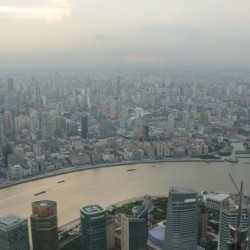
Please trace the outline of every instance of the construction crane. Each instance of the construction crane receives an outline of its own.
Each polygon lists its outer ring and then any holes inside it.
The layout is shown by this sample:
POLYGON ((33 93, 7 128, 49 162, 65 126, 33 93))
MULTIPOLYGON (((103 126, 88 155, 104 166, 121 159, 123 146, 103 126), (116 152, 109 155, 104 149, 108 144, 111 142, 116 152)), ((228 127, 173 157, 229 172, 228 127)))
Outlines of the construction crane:
POLYGON ((240 191, 232 177, 230 173, 229 176, 232 182, 236 189, 238 194, 240 194, 240 191))
POLYGON ((237 191, 239 196, 239 200, 237 216, 236 227, 229 225, 230 237, 230 238, 227 243, 228 250, 245 250, 247 246, 249 240, 247 236, 248 232, 248 229, 243 229, 241 224, 242 210, 242 205, 243 187, 243 183, 241 180, 241 184, 240 191, 236 184, 231 175, 229 173, 229 176, 237 191))

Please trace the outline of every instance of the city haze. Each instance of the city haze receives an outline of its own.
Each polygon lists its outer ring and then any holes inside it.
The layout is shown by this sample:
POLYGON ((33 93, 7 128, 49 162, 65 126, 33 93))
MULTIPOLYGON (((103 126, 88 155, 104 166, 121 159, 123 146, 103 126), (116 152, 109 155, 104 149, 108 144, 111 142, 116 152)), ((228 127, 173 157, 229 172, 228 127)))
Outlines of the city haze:
POLYGON ((147 64, 166 65, 206 65, 245 66, 249 65, 250 54, 248 48, 250 41, 250 33, 249 29, 250 21, 249 12, 250 4, 247 0, 237 1, 228 0, 214 1, 204 1, 192 0, 188 1, 150 0, 133 0, 121 1, 109 0, 105 1, 99 0, 84 1, 78 0, 42 0, 36 1, 26 0, 22 1, 13 0, 9 1, 0 1, 0 18, 1 40, 0 54, 2 59, 0 65, 1 69, 15 69, 49 67, 63 67, 71 68, 89 65, 143 65, 147 64))

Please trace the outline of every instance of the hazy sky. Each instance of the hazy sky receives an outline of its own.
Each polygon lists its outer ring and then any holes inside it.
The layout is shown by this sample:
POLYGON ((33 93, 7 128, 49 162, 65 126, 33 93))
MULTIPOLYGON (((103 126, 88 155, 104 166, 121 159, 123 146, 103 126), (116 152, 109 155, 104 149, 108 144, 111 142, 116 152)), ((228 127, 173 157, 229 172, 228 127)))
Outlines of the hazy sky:
POLYGON ((64 66, 73 67, 77 65, 94 64, 123 64, 132 63, 136 64, 155 63, 174 65, 207 64, 231 64, 250 65, 250 0, 128 0, 0 0, 0 68, 31 66, 64 66))

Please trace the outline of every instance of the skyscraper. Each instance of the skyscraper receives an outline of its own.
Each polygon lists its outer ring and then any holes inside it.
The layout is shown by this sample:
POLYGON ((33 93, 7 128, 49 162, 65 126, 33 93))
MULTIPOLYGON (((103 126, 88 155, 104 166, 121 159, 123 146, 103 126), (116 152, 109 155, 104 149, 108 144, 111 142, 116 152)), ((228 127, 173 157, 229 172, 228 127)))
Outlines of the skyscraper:
POLYGON ((82 127, 82 138, 85 139, 87 138, 88 134, 88 117, 89 116, 85 115, 83 116, 82 117, 82 125, 81 123, 82 127))
POLYGON ((32 235, 33 250, 59 250, 58 232, 57 211, 57 206, 55 201, 45 200, 40 201, 36 201, 32 203, 32 214, 30 218, 32 235))
POLYGON ((28 226, 27 219, 24 219, 18 216, 11 214, 8 215, 0 218, 0 249, 5 250, 30 250, 29 243, 28 230, 28 226))
POLYGON ((148 125, 144 125, 142 128, 142 140, 144 141, 148 140, 149 134, 149 126, 148 125))
POLYGON ((171 112, 168 116, 167 127, 168 131, 173 131, 174 129, 174 116, 171 112))
POLYGON ((82 250, 94 250, 92 249, 100 250, 98 249, 106 250, 106 219, 105 210, 101 207, 98 205, 90 205, 88 206, 82 207, 80 210, 80 216, 82 235, 82 250))
POLYGON ((3 157, 4 141, 3 125, 3 118, 1 114, 0 115, 0 158, 3 157))
MULTIPOLYGON (((236 231, 232 228, 237 228, 237 223, 238 207, 240 196, 239 194, 234 194, 232 195, 231 195, 223 201, 222 201, 220 213, 220 217, 219 234, 218 250, 227 250, 227 241, 229 241, 230 237, 230 232, 236 231), (230 224, 230 229, 229 227, 230 224)), ((242 232, 245 230, 249 229, 250 225, 249 222, 250 212, 249 208, 250 204, 250 197, 246 196, 244 197, 243 195, 242 199, 241 218, 241 226, 242 232)))
POLYGON ((121 218, 121 250, 136 250, 141 249, 139 250, 147 249, 147 222, 146 218, 139 218, 132 215, 122 215, 121 218))
POLYGON ((42 102, 42 98, 40 92, 40 88, 38 87, 36 87, 35 98, 35 109, 38 109, 42 107, 43 103, 42 102))
POLYGON ((165 235, 163 249, 166 250, 197 250, 197 229, 198 225, 197 194, 195 191, 189 189, 177 187, 171 187, 169 191, 168 204, 167 214, 166 218, 166 222, 165 235))

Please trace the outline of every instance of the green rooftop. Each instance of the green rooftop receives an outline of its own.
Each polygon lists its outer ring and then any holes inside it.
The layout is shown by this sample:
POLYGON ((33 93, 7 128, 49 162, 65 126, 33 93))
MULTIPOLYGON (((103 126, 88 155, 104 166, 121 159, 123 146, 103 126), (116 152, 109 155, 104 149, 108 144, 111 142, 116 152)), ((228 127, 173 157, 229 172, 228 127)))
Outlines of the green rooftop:
POLYGON ((104 210, 101 206, 94 204, 96 205, 91 205, 83 207, 82 208, 81 210, 86 214, 94 214, 99 213, 104 211, 104 210))

